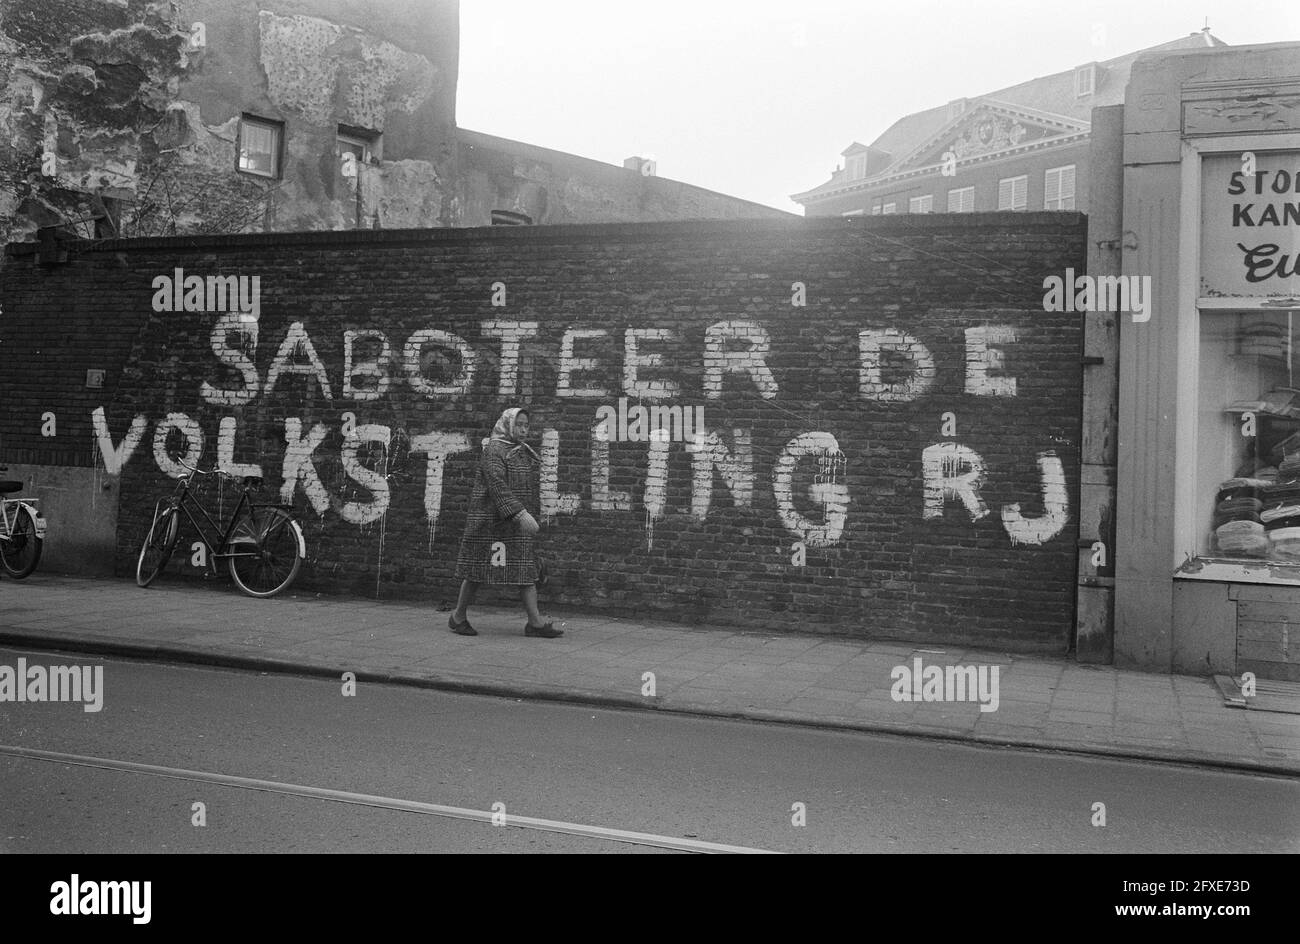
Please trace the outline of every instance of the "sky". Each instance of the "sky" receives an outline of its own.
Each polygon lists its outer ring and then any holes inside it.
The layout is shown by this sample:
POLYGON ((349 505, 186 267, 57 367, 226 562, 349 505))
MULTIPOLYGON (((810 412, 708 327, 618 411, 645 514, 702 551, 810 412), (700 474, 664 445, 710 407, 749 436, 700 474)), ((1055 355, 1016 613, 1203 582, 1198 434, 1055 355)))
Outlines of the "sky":
POLYGON ((621 165, 632 154, 655 159, 659 175, 797 213, 803 210, 788 197, 825 181, 850 142, 869 143, 897 119, 909 113, 1176 39, 1209 25, 1213 35, 1232 45, 1300 41, 1300 0, 893 0, 775 2, 752 0, 461 0, 458 126, 621 165))

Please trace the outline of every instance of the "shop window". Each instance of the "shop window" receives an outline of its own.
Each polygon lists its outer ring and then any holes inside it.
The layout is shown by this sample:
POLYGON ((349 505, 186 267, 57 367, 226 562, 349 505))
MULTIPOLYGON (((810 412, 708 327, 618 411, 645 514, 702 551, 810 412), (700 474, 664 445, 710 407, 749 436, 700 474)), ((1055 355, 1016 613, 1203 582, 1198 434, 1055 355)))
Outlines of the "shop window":
POLYGON ((280 159, 282 151, 283 123, 245 115, 240 118, 238 133, 238 170, 245 173, 271 178, 280 178, 280 159))
POLYGON ((1232 313, 1204 312, 1201 316, 1197 474, 1197 514, 1201 517, 1199 552, 1208 557, 1300 564, 1300 312, 1283 310, 1232 313))

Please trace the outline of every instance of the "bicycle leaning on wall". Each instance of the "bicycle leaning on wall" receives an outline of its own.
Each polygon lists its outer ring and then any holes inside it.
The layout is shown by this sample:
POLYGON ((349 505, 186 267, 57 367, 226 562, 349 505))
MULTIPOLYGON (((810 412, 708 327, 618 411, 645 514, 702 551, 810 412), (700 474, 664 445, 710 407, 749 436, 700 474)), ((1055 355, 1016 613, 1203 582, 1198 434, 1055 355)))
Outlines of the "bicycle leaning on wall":
MULTIPOLYGON (((23 488, 20 481, 5 480, 0 482, 0 565, 6 573, 16 578, 24 578, 33 572, 39 562, 47 523, 35 507, 37 499, 9 499, 2 496, 19 492, 23 488)), ((7 471, 8 466, 0 466, 0 472, 7 471)))
POLYGON ((230 519, 223 529, 191 491, 195 475, 213 475, 223 478, 234 477, 219 468, 205 472, 178 459, 187 472, 177 476, 178 482, 173 494, 157 503, 150 528, 141 547, 137 567, 137 584, 145 588, 161 573, 170 558, 180 532, 180 514, 184 512, 206 549, 208 565, 215 574, 218 560, 226 560, 231 578, 243 592, 256 597, 270 597, 286 589, 296 577, 307 552, 302 528, 283 506, 254 503, 251 496, 263 484, 260 477, 243 477, 240 496, 230 519), (190 508, 197 508, 208 529, 196 519, 190 508), (219 536, 215 542, 209 539, 210 533, 219 536))

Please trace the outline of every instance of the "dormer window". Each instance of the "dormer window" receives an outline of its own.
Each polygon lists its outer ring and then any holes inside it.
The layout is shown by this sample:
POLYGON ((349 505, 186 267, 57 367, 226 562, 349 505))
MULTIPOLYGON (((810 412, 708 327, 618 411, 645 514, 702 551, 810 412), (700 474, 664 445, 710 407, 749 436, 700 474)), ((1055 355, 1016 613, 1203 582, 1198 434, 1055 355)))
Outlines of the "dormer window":
POLYGON ((1096 85, 1096 63, 1090 63, 1083 66, 1077 67, 1074 74, 1075 84, 1075 94, 1077 98, 1087 97, 1095 93, 1096 85))
POLYGON ((846 166, 850 179, 861 179, 866 176, 867 160, 867 154, 864 152, 848 156, 846 166))

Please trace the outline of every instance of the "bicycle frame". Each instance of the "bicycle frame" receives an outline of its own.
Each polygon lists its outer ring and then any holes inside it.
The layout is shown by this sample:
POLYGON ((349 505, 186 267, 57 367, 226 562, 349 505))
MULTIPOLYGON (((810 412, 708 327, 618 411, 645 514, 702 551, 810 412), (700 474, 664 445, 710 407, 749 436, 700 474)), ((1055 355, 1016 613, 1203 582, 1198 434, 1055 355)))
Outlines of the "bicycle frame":
MULTIPOLYGON (((194 471, 188 475, 181 477, 177 489, 169 505, 184 512, 206 549, 208 556, 208 567, 215 573, 218 560, 240 557, 258 556, 255 551, 241 551, 229 550, 236 526, 245 507, 252 511, 259 508, 284 506, 253 502, 249 494, 249 486, 245 485, 241 490, 239 499, 224 530, 211 516, 201 501, 190 494, 194 471), (190 510, 191 505, 196 507, 211 531, 221 536, 219 542, 214 545, 209 539, 208 532, 190 510)), ((299 537, 299 546, 301 550, 301 541, 299 537)))

